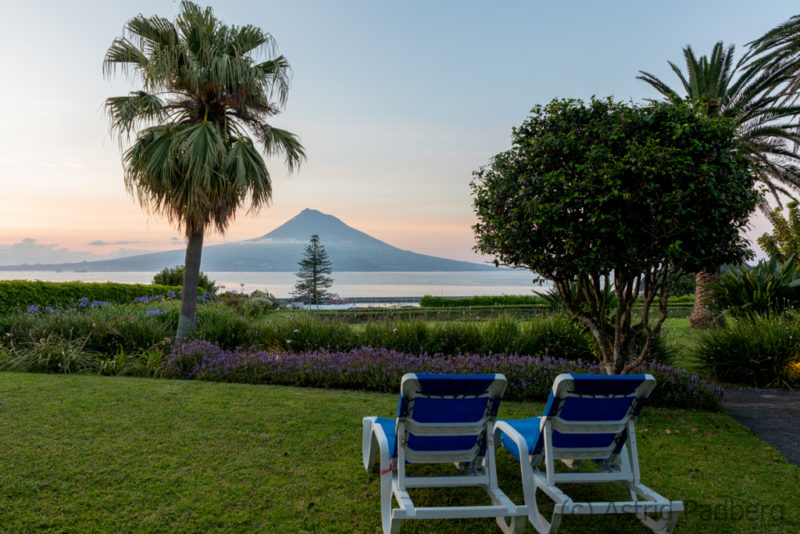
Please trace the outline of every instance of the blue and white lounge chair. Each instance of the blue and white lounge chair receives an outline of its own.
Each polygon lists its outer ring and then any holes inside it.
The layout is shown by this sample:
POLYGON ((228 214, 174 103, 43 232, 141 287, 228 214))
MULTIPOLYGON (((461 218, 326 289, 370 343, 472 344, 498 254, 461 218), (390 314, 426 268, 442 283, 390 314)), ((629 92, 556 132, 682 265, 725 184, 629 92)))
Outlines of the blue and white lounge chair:
POLYGON ((496 440, 520 461, 525 501, 530 522, 539 533, 556 533, 563 514, 584 514, 633 513, 648 527, 658 533, 671 533, 683 508, 683 502, 668 500, 641 483, 634 423, 646 399, 655 386, 655 379, 649 374, 609 376, 570 374, 561 374, 556 378, 542 416, 521 420, 500 420, 495 423, 496 440), (567 483, 604 483, 617 482, 629 490, 632 500, 620 502, 574 502, 557 486, 567 483), (550 522, 539 511, 536 500, 537 489, 543 491, 555 504, 550 522), (596 466, 593 471, 578 471, 578 462, 582 460, 592 460, 596 466), (554 460, 563 460, 573 472, 555 472, 554 460), (544 470, 539 469, 544 462, 544 470))
POLYGON ((413 519, 481 518, 494 516, 503 531, 521 533, 526 523, 527 508, 516 506, 498 487, 494 451, 494 423, 502 395, 506 387, 506 378, 500 374, 405 374, 402 379, 397 418, 365 417, 363 421, 363 462, 367 471, 371 472, 380 453, 381 510, 383 533, 398 533, 403 520, 413 519), (453 487, 476 486, 487 490, 492 505, 478 506, 415 507, 408 492, 410 488, 453 487), (407 476, 405 464, 432 464, 454 462, 464 470, 464 474, 445 476, 407 476), (392 508, 392 495, 400 507, 392 508), (509 525, 503 517, 512 517, 509 525))

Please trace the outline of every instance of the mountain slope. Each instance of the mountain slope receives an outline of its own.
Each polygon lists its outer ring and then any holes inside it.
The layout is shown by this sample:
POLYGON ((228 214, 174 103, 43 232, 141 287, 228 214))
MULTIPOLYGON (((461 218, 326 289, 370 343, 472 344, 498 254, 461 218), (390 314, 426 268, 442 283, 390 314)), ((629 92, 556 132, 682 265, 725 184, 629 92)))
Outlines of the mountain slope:
MULTIPOLYGON (((310 209, 306 209, 269 233, 253 239, 226 244, 204 247, 201 269, 205 271, 296 271, 304 249, 313 233, 318 235, 331 260, 334 271, 469 271, 494 269, 493 266, 454 260, 416 253, 400 249, 349 226, 336 217, 310 209)), ((51 269, 101 271, 158 271, 166 267, 183 264, 184 250, 173 250, 108 260, 64 264, 0 266, 0 270, 47 270, 51 269)))

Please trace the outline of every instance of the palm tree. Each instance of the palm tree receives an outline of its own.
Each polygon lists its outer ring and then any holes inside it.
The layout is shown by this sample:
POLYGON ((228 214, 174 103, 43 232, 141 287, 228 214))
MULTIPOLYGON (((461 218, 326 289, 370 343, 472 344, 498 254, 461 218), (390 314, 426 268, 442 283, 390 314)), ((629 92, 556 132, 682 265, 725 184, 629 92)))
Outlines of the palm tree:
POLYGON ((787 78, 783 84, 777 84, 770 90, 789 101, 795 101, 800 94, 800 15, 796 15, 774 28, 758 39, 748 43, 749 50, 745 57, 748 67, 767 70, 781 71, 787 78))
MULTIPOLYGON (((791 121, 800 114, 800 107, 792 105, 781 105, 778 96, 769 94, 771 89, 787 82, 786 70, 765 68, 761 64, 744 68, 742 59, 734 65, 734 45, 724 48, 722 41, 714 45, 710 59, 703 55, 698 59, 689 45, 683 50, 686 64, 686 76, 673 62, 668 62, 682 84, 684 96, 653 75, 642 70, 637 78, 649 83, 668 100, 677 103, 688 99, 698 111, 707 115, 725 117, 735 120, 739 127, 739 144, 753 164, 760 185, 781 204, 780 194, 794 198, 800 190, 800 158, 792 149, 800 143, 800 136, 791 121)), ((697 273, 695 306, 691 318, 692 328, 710 328, 719 320, 708 308, 710 296, 707 285, 716 279, 718 266, 710 266, 697 273)), ((771 220, 774 215, 763 195, 757 207, 771 220)))
POLYGON ((271 126, 266 120, 279 112, 287 97, 289 66, 284 56, 275 56, 275 44, 271 35, 251 25, 238 27, 221 24, 210 8, 202 9, 192 2, 184 1, 175 22, 159 17, 138 15, 126 23, 122 36, 115 39, 106 53, 103 64, 105 76, 112 76, 120 69, 140 81, 142 88, 125 96, 107 98, 105 108, 110 118, 112 132, 118 134, 121 144, 133 138, 133 144, 122 153, 126 188, 148 212, 163 215, 184 232, 187 243, 181 307, 176 343, 194 334, 198 280, 204 235, 209 226, 224 233, 239 209, 247 205, 252 213, 271 202, 271 181, 269 172, 250 135, 256 139, 266 154, 283 154, 290 172, 304 160, 304 149, 295 134, 271 126))

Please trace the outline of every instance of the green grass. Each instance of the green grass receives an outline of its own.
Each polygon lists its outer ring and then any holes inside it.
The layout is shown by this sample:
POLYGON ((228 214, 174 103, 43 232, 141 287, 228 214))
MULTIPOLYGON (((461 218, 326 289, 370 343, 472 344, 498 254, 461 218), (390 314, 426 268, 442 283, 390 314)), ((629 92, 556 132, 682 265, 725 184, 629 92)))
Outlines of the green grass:
POLYGON ((692 329, 690 323, 688 316, 687 318, 670 318, 666 320, 663 326, 663 333, 667 345, 675 349, 672 364, 676 366, 687 370, 694 373, 703 373, 705 370, 702 362, 696 358, 692 357, 691 353, 697 343, 698 331, 692 329))
MULTIPOLYGON (((378 476, 365 473, 361 465, 361 417, 367 415, 392 415, 396 408, 396 395, 298 388, 92 376, 0 373, 0 531, 177 532, 376 532, 380 530, 378 476)), ((708 507, 683 514, 677 532, 800 532, 800 469, 790 464, 743 427, 724 414, 646 408, 638 425, 644 483, 668 497, 709 506, 774 504, 783 507, 783 518, 727 520, 712 517, 708 507)), ((628 517, 586 518, 565 519, 562 533, 648 532, 628 517)), ((474 520, 459 522, 423 521, 406 523, 402 532, 452 532, 479 533, 496 531, 491 521, 474 520)), ((519 468, 506 452, 498 453, 500 483, 513 498, 520 499, 519 468)), ((500 417, 527 417, 541 412, 541 404, 504 403, 500 417)), ((449 503, 473 500, 475 494, 438 496, 449 503)), ((575 486, 576 498, 587 498, 590 487, 575 486)), ((601 498, 625 498, 625 494, 606 489, 601 498)), ((434 504, 429 494, 416 494, 419 504, 434 504)))

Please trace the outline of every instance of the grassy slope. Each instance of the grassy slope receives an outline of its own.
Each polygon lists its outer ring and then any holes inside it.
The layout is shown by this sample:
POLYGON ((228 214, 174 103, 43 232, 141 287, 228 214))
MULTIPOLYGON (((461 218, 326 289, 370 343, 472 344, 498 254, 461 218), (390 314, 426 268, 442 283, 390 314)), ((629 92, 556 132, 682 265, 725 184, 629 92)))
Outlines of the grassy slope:
MULTIPOLYGON (((0 373, 0 531, 158 531, 377 532, 379 528, 379 488, 376 475, 366 475, 361 465, 361 416, 393 414, 396 396, 342 391, 123 378, 0 373)), ((785 509, 782 520, 761 518, 731 521, 710 518, 707 507, 683 515, 678 532, 800 532, 800 469, 785 462, 775 452, 726 415, 651 409, 640 419, 639 432, 644 482, 668 497, 710 505, 775 503, 785 509)), ((565 521, 562 532, 647 532, 635 522, 623 517, 606 520, 580 518, 565 521)), ((410 522, 404 532, 455 531, 492 532, 492 522, 466 521, 462 523, 410 522)), ((499 454, 500 482, 513 498, 519 498, 518 467, 505 452, 499 454)), ((539 412, 542 405, 507 402, 501 409, 501 417, 527 417, 539 412)), ((463 502, 473 495, 446 495, 445 500, 463 502)), ((588 496, 587 487, 576 486, 576 497, 588 496)), ((428 495, 418 495, 419 503, 431 502, 428 495)))

